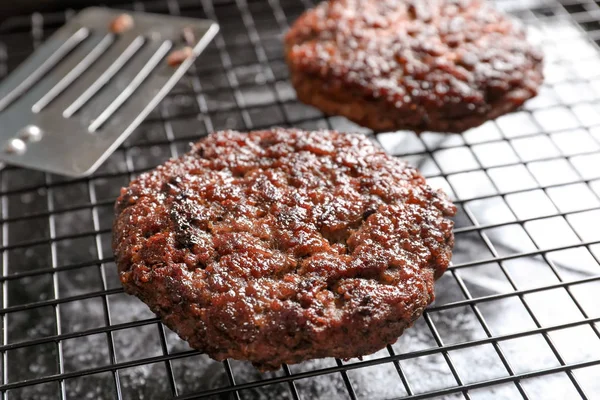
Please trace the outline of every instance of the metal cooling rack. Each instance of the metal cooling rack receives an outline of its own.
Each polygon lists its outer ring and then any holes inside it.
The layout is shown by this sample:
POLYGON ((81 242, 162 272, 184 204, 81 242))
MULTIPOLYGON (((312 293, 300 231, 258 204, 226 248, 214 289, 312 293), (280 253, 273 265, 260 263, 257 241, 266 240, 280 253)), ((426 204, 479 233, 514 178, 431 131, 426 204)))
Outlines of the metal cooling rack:
MULTIPOLYGON (((600 398, 600 259, 600 51, 600 1, 497 1, 497 5, 529 23, 531 39, 541 44, 546 54, 546 84, 539 96, 520 111, 461 135, 414 134, 407 132, 380 134, 376 139, 390 152, 414 162, 429 177, 431 184, 451 192, 459 208, 453 265, 438 283, 436 304, 395 344, 362 360, 315 360, 261 375, 245 362, 216 362, 192 350, 161 324, 140 301, 123 293, 111 255, 110 234, 113 203, 120 188, 136 175, 186 151, 189 143, 211 131, 226 128, 246 129, 283 125, 359 130, 342 118, 330 118, 296 101, 289 83, 281 46, 282 33, 310 4, 309 0, 249 1, 162 0, 124 4, 120 8, 211 18, 221 23, 221 33, 197 62, 194 69, 129 140, 92 177, 72 180, 7 166, 0 173, 2 277, 1 393, 3 399, 196 399, 293 399, 464 398, 587 399, 600 398)), ((13 18, 0 24, 0 75, 8 74, 71 15, 70 11, 13 18)))

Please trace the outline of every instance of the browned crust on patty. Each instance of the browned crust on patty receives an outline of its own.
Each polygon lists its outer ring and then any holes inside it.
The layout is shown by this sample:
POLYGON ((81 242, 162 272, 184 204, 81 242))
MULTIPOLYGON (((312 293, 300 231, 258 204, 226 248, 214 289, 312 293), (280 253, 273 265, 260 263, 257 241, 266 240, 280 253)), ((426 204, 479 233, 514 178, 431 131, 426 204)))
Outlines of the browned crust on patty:
POLYGON ((299 18, 285 37, 286 55, 293 84, 300 100, 330 114, 342 115, 357 123, 377 131, 405 129, 419 131, 461 132, 520 107, 526 100, 536 95, 542 79, 542 55, 527 42, 524 29, 485 2, 478 0, 437 0, 425 2, 414 0, 334 0, 322 3, 299 18))
POLYGON ((387 154, 363 135, 342 134, 332 131, 307 132, 293 129, 275 129, 245 134, 233 131, 215 133, 195 144, 191 152, 139 177, 123 190, 114 208, 113 247, 124 290, 139 297, 172 329, 195 348, 216 359, 232 358, 252 361, 259 369, 276 369, 283 363, 297 363, 311 358, 332 357, 349 358, 371 353, 393 343, 434 298, 434 280, 448 268, 453 241, 451 217, 456 210, 443 193, 431 190, 417 171, 387 154))

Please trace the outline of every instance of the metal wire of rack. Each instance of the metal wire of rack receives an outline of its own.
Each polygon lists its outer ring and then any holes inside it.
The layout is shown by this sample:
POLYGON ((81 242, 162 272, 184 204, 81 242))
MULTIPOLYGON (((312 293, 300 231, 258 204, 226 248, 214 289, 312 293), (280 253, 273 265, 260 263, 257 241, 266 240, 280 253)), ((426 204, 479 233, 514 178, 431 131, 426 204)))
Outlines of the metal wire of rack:
MULTIPOLYGON (((288 80, 280 36, 300 13, 312 5, 310 0, 157 0, 122 4, 120 8, 212 18, 220 22, 221 32, 183 81, 127 142, 91 178, 71 179, 6 166, 0 173, 2 275, 0 282, 2 295, 1 390, 3 399, 162 398, 193 399, 300 398, 461 398, 470 399, 487 398, 600 398, 600 308, 597 295, 600 285, 600 125, 600 1, 582 0, 496 1, 497 5, 525 21, 546 55, 546 83, 539 96, 527 103, 524 109, 461 135, 386 133, 373 136, 385 149, 418 165, 433 186, 445 188, 459 207, 453 265, 436 286, 437 300, 417 323, 393 345, 361 360, 315 360, 262 375, 246 363, 234 361, 216 362, 188 348, 136 299, 123 294, 111 255, 110 242, 111 209, 120 187, 138 174, 184 152, 190 142, 214 130, 229 128, 245 130, 277 125, 362 130, 342 118, 328 117, 297 102, 288 80)), ((65 11, 12 18, 0 25, 0 75, 7 75, 74 12, 65 11)))

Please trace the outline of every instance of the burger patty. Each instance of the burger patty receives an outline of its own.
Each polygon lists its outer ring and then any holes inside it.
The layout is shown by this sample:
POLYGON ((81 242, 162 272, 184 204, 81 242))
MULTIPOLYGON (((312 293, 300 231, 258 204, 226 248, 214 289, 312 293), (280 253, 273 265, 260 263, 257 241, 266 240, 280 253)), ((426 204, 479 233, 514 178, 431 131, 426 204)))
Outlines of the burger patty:
POLYGON ((121 192, 115 206, 116 219, 113 228, 113 247, 122 283, 127 293, 138 296, 174 331, 190 345, 217 360, 228 358, 251 361, 260 370, 276 369, 283 363, 296 363, 312 358, 331 357, 350 358, 375 352, 398 338, 434 299, 434 282, 448 267, 453 243, 452 220, 455 208, 442 192, 431 190, 417 170, 386 153, 365 136, 327 131, 308 132, 294 129, 275 129, 246 133, 227 131, 212 134, 195 144, 190 152, 140 176, 121 192))
POLYGON ((285 38, 286 54, 293 85, 300 100, 333 115, 342 115, 357 123, 377 131, 408 129, 416 131, 462 132, 518 108, 528 99, 536 95, 543 79, 541 53, 526 42, 526 36, 523 28, 482 0, 332 0, 323 2, 299 17, 285 38))

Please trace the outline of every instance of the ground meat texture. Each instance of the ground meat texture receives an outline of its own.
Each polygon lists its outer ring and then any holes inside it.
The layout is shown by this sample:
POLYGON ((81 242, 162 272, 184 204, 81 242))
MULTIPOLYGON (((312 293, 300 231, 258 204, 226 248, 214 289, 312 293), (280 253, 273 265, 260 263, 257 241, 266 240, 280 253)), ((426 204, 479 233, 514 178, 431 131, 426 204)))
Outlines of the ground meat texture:
POLYGON ((278 129, 245 133, 233 131, 216 132, 195 144, 189 153, 144 174, 123 189, 115 207, 113 246, 121 280, 127 293, 138 296, 172 329, 193 347, 220 361, 226 358, 248 360, 261 370, 277 369, 282 363, 297 363, 311 358, 332 357, 349 358, 372 353, 395 341, 434 299, 434 281, 448 268, 453 240, 451 217, 456 210, 443 193, 430 189, 418 171, 383 151, 365 136, 327 131, 308 132, 291 129, 278 129))
POLYGON ((525 31, 521 26, 482 0, 333 0, 323 2, 299 17, 285 38, 286 54, 293 85, 300 100, 333 115, 342 115, 357 123, 377 131, 408 129, 416 131, 462 132, 518 108, 528 99, 536 95, 543 79, 541 53, 526 42, 525 31))

